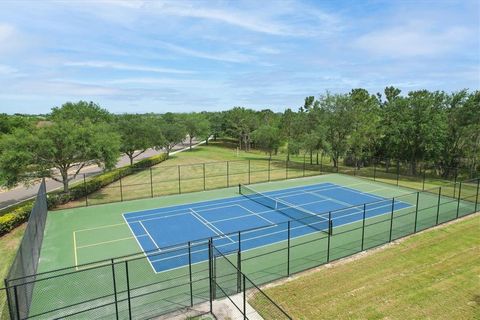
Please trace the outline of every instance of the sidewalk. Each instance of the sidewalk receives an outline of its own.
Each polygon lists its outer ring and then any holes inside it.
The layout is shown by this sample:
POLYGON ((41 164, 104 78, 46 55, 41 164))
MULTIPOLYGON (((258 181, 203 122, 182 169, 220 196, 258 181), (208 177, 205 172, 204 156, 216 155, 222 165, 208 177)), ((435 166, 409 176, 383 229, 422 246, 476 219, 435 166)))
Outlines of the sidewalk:
MULTIPOLYGON (((40 183, 40 181, 27 187, 22 185, 7 191, 0 192, 0 210, 16 204, 22 201, 32 198, 37 194, 40 183)), ((74 179, 69 182, 71 183, 83 179, 83 173, 90 173, 95 176, 94 171, 100 173, 98 166, 90 166, 81 170, 79 175, 74 179)), ((161 151, 157 151, 153 149, 149 149, 133 160, 134 162, 162 153, 161 151)), ((63 187, 62 183, 60 183, 51 179, 46 179, 46 185, 47 191, 52 191, 63 187)), ((187 140, 175 146, 170 154, 173 154, 187 150, 189 147, 188 140, 187 140)), ((121 167, 131 164, 127 155, 122 155, 117 162, 116 167, 121 167)), ((195 146, 205 143, 205 141, 197 142, 199 141, 194 141, 195 146)))

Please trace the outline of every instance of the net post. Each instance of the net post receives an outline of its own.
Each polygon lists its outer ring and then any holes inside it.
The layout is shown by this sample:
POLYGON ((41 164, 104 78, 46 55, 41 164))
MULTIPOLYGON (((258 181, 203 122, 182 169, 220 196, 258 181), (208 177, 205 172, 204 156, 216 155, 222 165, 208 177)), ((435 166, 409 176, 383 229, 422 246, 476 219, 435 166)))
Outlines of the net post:
POLYGON ((238 193, 241 194, 242 194, 241 191, 241 185, 239 182, 238 187, 238 193))
POLYGON ((120 193, 121 200, 123 203, 123 193, 122 178, 121 173, 119 173, 119 177, 120 193))
POLYGON ((417 192, 416 203, 415 215, 414 228, 414 233, 418 232, 417 231, 417 224, 418 214, 418 210, 419 196, 420 192, 417 192))
POLYGON ((374 158, 373 161, 374 165, 374 169, 373 176, 374 181, 376 181, 376 158, 374 158))
POLYGON ((393 196, 392 201, 391 211, 390 224, 389 241, 390 243, 392 240, 393 223, 394 209, 395 199, 393 196))
POLYGON ((212 238, 209 238, 208 243, 208 254, 209 274, 209 303, 210 313, 213 313, 213 282, 212 284, 213 278, 213 269, 212 258, 213 260, 212 253, 212 238))
POLYGON ((127 295, 128 305, 128 309, 129 319, 132 319, 131 304, 131 297, 130 288, 129 277, 128 264, 128 260, 125 260, 125 265, 126 279, 127 295))
POLYGON ((366 211, 366 203, 364 203, 363 206, 363 211, 362 228, 362 234, 361 247, 361 251, 365 250, 364 249, 364 241, 365 229, 366 211))
POLYGON ((287 223, 287 277, 291 276, 290 275, 290 250, 291 232, 291 223, 290 219, 287 223))
POLYGON ((203 163, 203 188, 205 192, 206 189, 206 176, 205 163, 203 163))
POLYGON ((249 158, 248 163, 248 184, 251 184, 251 162, 249 158))
POLYGON ((399 175, 400 163, 397 159, 397 179, 396 183, 397 182, 396 184, 398 187, 399 183, 399 175))
POLYGON ((456 215, 456 219, 458 219, 459 215, 459 210, 461 198, 462 184, 462 182, 460 182, 459 187, 458 195, 457 208, 456 215))
POLYGON ((332 221, 331 218, 331 210, 329 213, 329 229, 327 241, 327 263, 329 263, 330 259, 330 249, 331 237, 333 233, 332 221))
POLYGON ((180 165, 177 165, 178 175, 178 193, 181 194, 181 170, 180 165))
POLYGON ((192 273, 192 268, 191 249, 191 243, 189 240, 188 245, 188 255, 189 273, 189 279, 190 297, 190 306, 193 307, 193 292, 192 273))
POLYGON ((227 175, 226 173, 227 179, 227 187, 229 187, 229 179, 230 181, 229 176, 229 161, 226 161, 226 169, 227 169, 226 171, 227 175))
POLYGON ((268 159, 268 182, 270 182, 270 172, 271 164, 269 164, 273 161, 270 159, 268 159))
POLYGON ((86 181, 86 175, 87 174, 83 173, 83 182, 84 186, 85 200, 85 206, 89 207, 88 206, 88 191, 86 181))
POLYGON ((477 181, 476 195, 475 206, 475 213, 477 210, 479 196, 480 186, 480 178, 478 178, 477 181))
POLYGON ((115 310, 116 318, 117 320, 119 319, 118 300, 117 292, 116 279, 115 268, 114 259, 111 259, 112 274, 113 282, 114 299, 115 305, 115 310))
POLYGON ((443 188, 439 187, 438 199, 437 206, 436 223, 436 225, 438 225, 439 219, 440 206, 441 196, 441 189, 443 188))
POLYGON ((149 168, 150 173, 150 177, 151 195, 152 199, 154 197, 153 188, 153 178, 152 167, 149 168))

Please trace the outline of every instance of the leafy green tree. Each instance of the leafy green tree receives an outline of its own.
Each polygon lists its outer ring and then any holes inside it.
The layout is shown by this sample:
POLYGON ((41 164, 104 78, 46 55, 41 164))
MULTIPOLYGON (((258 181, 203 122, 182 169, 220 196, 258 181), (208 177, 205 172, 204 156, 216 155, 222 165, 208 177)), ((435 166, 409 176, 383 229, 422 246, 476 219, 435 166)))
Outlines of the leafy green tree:
POLYGON ((276 127, 268 125, 262 125, 252 133, 252 138, 255 143, 255 146, 260 149, 266 151, 269 155, 270 160, 273 154, 272 153, 277 151, 280 146, 281 142, 281 137, 279 133, 279 129, 276 127))
POLYGON ((20 182, 27 182, 40 176, 46 176, 63 183, 64 192, 68 192, 68 182, 76 177, 82 168, 88 165, 96 164, 106 169, 112 168, 116 163, 119 153, 119 137, 109 124, 101 123, 94 124, 87 118, 81 122, 69 120, 54 122, 47 126, 38 128, 33 132, 28 132, 24 130, 18 130, 1 141, 0 148, 1 152, 0 159, 0 172, 3 178, 7 181, 7 185, 12 186, 20 182), (11 161, 17 162, 13 167, 11 161), (61 179, 57 176, 59 172, 61 179))
POLYGON ((117 130, 120 136, 120 151, 124 153, 129 157, 130 165, 132 165, 135 158, 136 158, 145 152, 148 148, 155 147, 156 144, 162 141, 163 136, 160 130, 156 127, 154 122, 149 117, 135 114, 124 114, 116 117, 116 122, 117 130))
POLYGON ((155 120, 156 125, 161 131, 162 137, 161 141, 155 143, 157 149, 164 148, 168 156, 173 148, 184 140, 186 136, 186 130, 182 122, 177 119, 177 117, 172 114, 166 114, 163 116, 155 120))
POLYGON ((240 107, 236 107, 226 112, 226 129, 227 133, 233 137, 237 137, 240 149, 242 149, 242 144, 246 152, 250 150, 251 139, 251 135, 254 130, 258 128, 259 122, 256 112, 252 110, 240 107))
POLYGON ((189 138, 189 145, 190 151, 192 148, 192 143, 193 139, 197 137, 201 137, 209 135, 210 131, 210 124, 208 120, 205 115, 197 113, 190 113, 192 114, 187 114, 182 117, 183 123, 187 134, 189 138))
POLYGON ((92 102, 80 101, 75 103, 69 102, 65 103, 60 107, 54 107, 49 118, 56 122, 68 120, 82 121, 89 118, 92 123, 101 123, 105 122, 109 123, 113 121, 114 119, 113 115, 103 108, 92 102))

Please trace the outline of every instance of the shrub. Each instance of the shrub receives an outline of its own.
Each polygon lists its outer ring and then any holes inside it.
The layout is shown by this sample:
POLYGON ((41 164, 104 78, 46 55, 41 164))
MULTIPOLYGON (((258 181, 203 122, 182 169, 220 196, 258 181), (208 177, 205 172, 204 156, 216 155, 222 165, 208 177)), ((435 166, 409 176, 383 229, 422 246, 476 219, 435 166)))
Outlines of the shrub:
MULTIPOLYGON (((167 154, 160 154, 142 160, 132 165, 126 166, 111 170, 95 176, 88 180, 84 183, 80 183, 70 188, 69 194, 57 191, 48 193, 47 198, 48 208, 51 209, 59 205, 64 204, 70 201, 79 199, 100 189, 112 183, 141 169, 145 169, 160 163, 167 159, 167 154)), ((33 206, 34 200, 29 200, 4 210, 0 214, 0 237, 27 220, 33 206)))

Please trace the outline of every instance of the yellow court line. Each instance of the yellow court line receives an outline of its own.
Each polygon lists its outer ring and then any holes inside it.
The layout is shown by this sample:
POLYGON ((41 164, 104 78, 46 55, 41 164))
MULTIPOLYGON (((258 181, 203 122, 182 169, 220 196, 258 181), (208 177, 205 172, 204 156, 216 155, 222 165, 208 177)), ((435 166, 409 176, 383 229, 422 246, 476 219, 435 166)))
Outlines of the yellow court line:
POLYGON ((78 264, 77 255, 76 236, 76 231, 73 231, 73 237, 74 253, 74 262, 75 268, 78 264))
MULTIPOLYGON (((132 239, 136 238, 132 236, 130 237, 129 237, 118 239, 105 241, 97 243, 85 245, 77 247, 79 249, 96 246, 110 243, 132 239)), ((147 235, 139 235, 141 236, 136 236, 138 237, 145 236, 147 235)))

